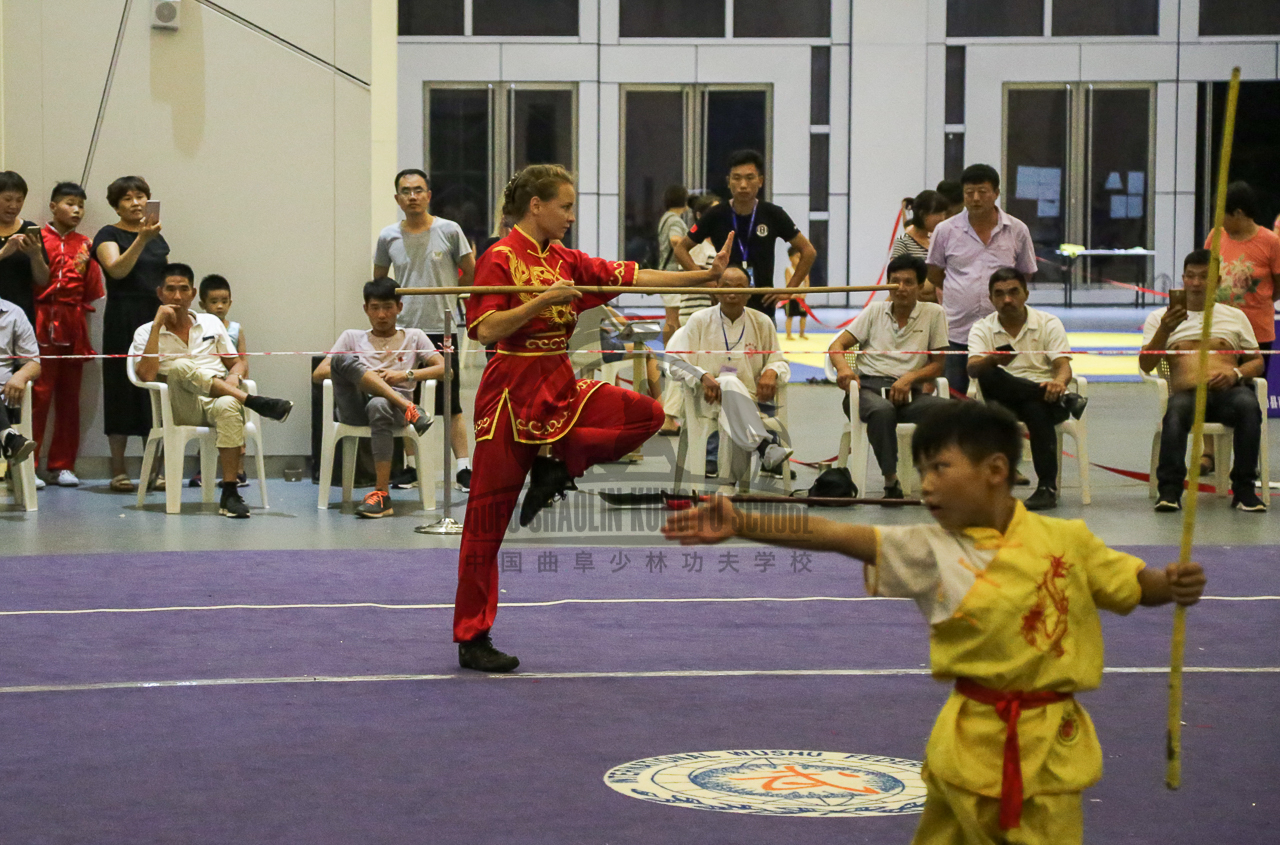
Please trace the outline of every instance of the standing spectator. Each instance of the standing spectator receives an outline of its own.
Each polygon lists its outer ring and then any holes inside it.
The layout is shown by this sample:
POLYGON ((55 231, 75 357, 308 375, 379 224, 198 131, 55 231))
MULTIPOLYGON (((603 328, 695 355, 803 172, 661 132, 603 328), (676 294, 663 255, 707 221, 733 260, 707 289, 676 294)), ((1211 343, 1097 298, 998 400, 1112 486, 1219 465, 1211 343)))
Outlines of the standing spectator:
POLYGON ((828 350, 837 374, 837 384, 844 393, 843 406, 846 417, 850 416, 849 384, 859 384, 859 413, 884 478, 884 499, 902 499, 904 494, 897 474, 898 456, 896 426, 900 423, 918 423, 929 409, 946 400, 933 394, 934 380, 943 374, 943 354, 919 354, 945 351, 948 343, 945 313, 940 305, 919 301, 918 294, 927 272, 923 258, 904 254, 889 261, 888 282, 898 286, 887 301, 876 302, 863 309, 848 328, 839 334, 828 350), (860 348, 857 373, 851 368, 844 353, 856 343, 860 348))
MULTIPOLYGON (((685 391, 673 379, 668 381, 662 397, 665 419, 659 434, 666 436, 677 436, 680 431, 678 421, 683 413, 685 391)), ((715 304, 709 294, 701 293, 680 294, 677 328, 683 327, 696 312, 715 304)), ((714 261, 716 251, 709 240, 704 240, 688 251, 696 269, 709 269, 714 261)), ((720 204, 719 196, 709 192, 697 196, 690 202, 695 224, 708 210, 720 204)), ((664 347, 679 349, 681 344, 671 347, 671 337, 664 340, 664 347)))
POLYGON ((18 432, 11 426, 20 420, 19 416, 23 393, 30 383, 40 375, 41 367, 38 357, 38 348, 33 330, 21 309, 0 297, 0 456, 9 461, 12 468, 32 455, 37 446, 18 432))
POLYGON ((80 397, 84 360, 70 356, 93 355, 85 313, 94 310, 90 304, 105 295, 101 271, 91 255, 89 238, 76 230, 83 217, 87 195, 77 183, 61 182, 53 189, 50 205, 53 221, 42 230, 44 249, 50 257, 50 282, 37 296, 36 336, 42 360, 42 377, 34 384, 33 407, 33 434, 36 442, 43 442, 50 406, 55 408, 53 431, 45 468, 59 486, 76 487, 80 482, 74 471, 80 439, 80 397))
POLYGON ((911 214, 910 220, 904 231, 894 242, 890 255, 891 259, 903 254, 918 256, 922 260, 927 259, 931 235, 937 225, 947 218, 950 203, 942 194, 931 190, 925 190, 912 199, 904 201, 907 209, 911 214))
POLYGON ((964 209, 963 187, 959 181, 944 179, 938 183, 935 190, 944 196, 948 204, 946 218, 954 217, 964 209))
MULTIPOLYGON (((677 272, 682 268, 675 254, 675 248, 688 233, 689 229, 684 216, 688 211, 688 192, 682 185, 671 185, 664 192, 664 212, 657 225, 658 257, 658 270, 677 272)), ((662 300, 664 305, 665 317, 662 334, 664 344, 668 343, 671 337, 681 324, 679 318, 682 294, 662 294, 662 300)))
POLYGON ((969 380, 965 354, 971 328, 980 319, 992 313, 993 309, 988 292, 989 280, 998 269, 1012 267, 1029 280, 1037 269, 1032 240, 1027 226, 998 207, 999 177, 995 169, 984 163, 966 167, 961 177, 965 211, 938 224, 933 233, 927 260, 929 267, 928 280, 921 298, 927 301, 933 298, 934 289, 946 292, 942 300, 947 316, 951 353, 947 357, 945 373, 953 390, 967 393, 969 380))
POLYGON ((1072 377, 1070 357, 1063 352, 1069 348, 1065 330, 1059 317, 1027 306, 1028 289, 1025 274, 1013 268, 1001 268, 989 279, 989 297, 995 311, 973 324, 967 343, 976 353, 967 359, 968 374, 978 380, 985 400, 1005 407, 1027 426, 1038 487, 1024 503, 1027 510, 1042 510, 1057 507, 1058 450, 1055 426, 1071 416, 1079 420, 1088 400, 1066 389, 1072 377))
MULTIPOLYGON (((1220 284, 1217 290, 1217 301, 1231 305, 1245 313, 1254 332, 1259 348, 1270 350, 1275 339, 1275 320, 1274 301, 1280 297, 1280 236, 1254 222, 1258 209, 1255 192, 1247 182, 1235 181, 1227 187, 1223 228, 1224 236, 1220 238, 1220 284)), ((1214 235, 1211 231, 1205 242, 1205 248, 1210 250, 1214 235)))
POLYGON ((35 325, 35 291, 48 285, 49 273, 47 258, 42 247, 39 225, 20 216, 28 191, 27 183, 17 172, 3 170, 0 174, 0 297, 20 307, 31 325, 35 325))
MULTIPOLYGON (((379 236, 374 259, 374 279, 386 278, 393 266, 395 280, 400 287, 441 287, 474 284, 475 262, 471 247, 460 226, 453 221, 431 215, 429 211, 431 198, 430 179, 421 169, 406 169, 397 174, 395 181, 395 199, 405 216, 404 220, 383 229, 379 236)), ((409 296, 396 323, 402 328, 418 328, 426 333, 436 348, 443 348, 445 312, 454 298, 439 296, 409 296)), ((471 471, 466 424, 462 412, 458 372, 455 361, 450 390, 451 407, 450 438, 457 465, 456 482, 459 489, 469 490, 471 471)), ((435 400, 434 415, 444 414, 444 391, 437 390, 435 400)), ((398 482, 434 483, 434 479, 418 479, 398 478, 398 482)), ((458 349, 456 330, 449 337, 454 356, 458 349)))
MULTIPOLYGON (((161 304, 157 292, 163 285, 169 247, 161 233, 161 221, 147 217, 146 206, 152 191, 142 176, 124 176, 108 185, 107 200, 120 217, 116 224, 103 226, 94 237, 92 252, 105 273, 106 293, 102 347, 105 355, 123 355, 128 353, 136 328, 152 320, 161 304)), ((110 447, 111 491, 131 492, 137 490, 126 471, 125 453, 128 436, 147 437, 151 426, 151 408, 148 393, 129 382, 125 358, 109 358, 102 361, 104 424, 110 447)))
MULTIPOLYGON (((1193 418, 1198 372, 1197 356, 1173 353, 1200 350, 1211 253, 1207 250, 1196 250, 1185 256, 1183 278, 1187 306, 1173 305, 1153 311, 1145 320, 1139 367, 1148 374, 1163 362, 1168 368, 1169 397, 1162 428, 1157 471, 1157 512, 1179 511, 1186 473, 1186 445, 1193 418)), ((1263 376, 1265 367, 1249 318, 1240 310, 1227 304, 1214 307, 1209 349, 1220 354, 1209 354, 1205 421, 1225 424, 1233 429, 1234 460, 1231 475, 1234 508, 1250 512, 1265 512, 1266 502, 1255 493, 1263 413, 1251 380, 1263 376)))
MULTIPOLYGON (((801 250, 801 259, 789 285, 795 287, 804 282, 816 257, 816 250, 781 207, 757 198, 765 180, 764 157, 756 150, 743 150, 730 155, 727 180, 732 200, 709 209, 675 248, 676 257, 686 270, 698 269, 689 252, 697 244, 709 239, 715 249, 723 244, 730 232, 736 233, 731 262, 745 271, 753 288, 774 288, 775 243, 780 239, 801 250)), ((771 318, 780 298, 770 295, 752 295, 747 305, 771 318)))
MULTIPOLYGON (((792 317, 799 318, 799 339, 806 339, 805 330, 807 317, 804 307, 804 296, 795 296, 788 299, 786 305, 786 315, 785 326, 787 339, 792 341, 792 317)), ((797 270, 801 256, 800 250, 793 246, 789 246, 787 251, 789 266, 785 269, 784 274, 788 288, 797 270)), ((806 278, 799 286, 805 288, 809 288, 809 279, 806 278)))

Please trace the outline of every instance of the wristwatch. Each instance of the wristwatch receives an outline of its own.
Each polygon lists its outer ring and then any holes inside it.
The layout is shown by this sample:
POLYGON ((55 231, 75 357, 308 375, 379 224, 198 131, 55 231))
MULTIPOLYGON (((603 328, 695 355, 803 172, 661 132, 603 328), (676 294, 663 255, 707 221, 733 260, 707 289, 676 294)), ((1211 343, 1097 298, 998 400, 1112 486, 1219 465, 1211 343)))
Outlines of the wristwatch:
POLYGON ((1242 383, 1245 379, 1239 368, 1233 367, 1233 371, 1237 377, 1237 384, 1242 383))
POLYGON ((417 379, 414 369, 406 369, 406 378, 409 384, 415 384, 417 379))

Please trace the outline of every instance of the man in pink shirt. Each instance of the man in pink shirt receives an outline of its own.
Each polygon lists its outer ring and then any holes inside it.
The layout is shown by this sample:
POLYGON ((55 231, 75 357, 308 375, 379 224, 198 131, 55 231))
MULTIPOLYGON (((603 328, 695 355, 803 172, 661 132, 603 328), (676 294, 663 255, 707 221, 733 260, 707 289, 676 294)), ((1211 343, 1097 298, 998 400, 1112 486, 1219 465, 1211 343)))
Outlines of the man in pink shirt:
MULTIPOLYGON (((1275 339, 1274 302, 1280 295, 1280 239, 1275 232, 1258 225, 1255 220, 1258 209, 1255 193, 1248 183, 1238 180, 1228 186, 1226 196, 1226 212, 1223 223, 1224 236, 1220 240, 1220 285, 1217 292, 1217 301, 1229 304, 1243 311, 1249 320, 1261 349, 1270 350, 1275 339)), ((1212 249, 1212 231, 1204 244, 1206 249, 1212 249)))
MULTIPOLYGON (((994 312, 988 294, 988 281, 1000 268, 1013 267, 1030 280, 1037 268, 1032 240, 1027 226, 997 206, 1000 182, 998 172, 989 165, 975 164, 966 168, 961 177, 965 210, 939 224, 933 232, 928 257, 928 282, 922 291, 922 299, 932 298, 929 293, 936 288, 947 315, 950 349, 966 353, 970 329, 979 319, 994 312)), ((952 389, 963 393, 968 390, 967 355, 952 354, 947 356, 945 372, 952 389)))

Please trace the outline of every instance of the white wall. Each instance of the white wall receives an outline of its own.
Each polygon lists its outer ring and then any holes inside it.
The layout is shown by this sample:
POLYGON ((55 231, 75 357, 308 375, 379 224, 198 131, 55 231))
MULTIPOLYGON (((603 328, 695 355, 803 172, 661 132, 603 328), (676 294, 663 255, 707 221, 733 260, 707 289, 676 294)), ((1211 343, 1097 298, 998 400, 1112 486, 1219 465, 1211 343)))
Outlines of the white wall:
MULTIPOLYGON (((326 349, 341 328, 362 324, 359 289, 371 270, 371 118, 372 8, 368 0, 220 0, 220 5, 315 57, 310 57, 195 0, 181 0, 181 29, 174 33, 149 27, 151 2, 138 0, 132 4, 92 166, 85 184, 90 197, 83 230, 87 235, 117 218, 104 199, 107 184, 123 174, 143 174, 163 206, 164 233, 174 260, 192 264, 198 276, 215 271, 228 277, 234 287, 232 317, 243 323, 251 351, 309 351, 326 349)), ((3 7, 4 168, 20 171, 32 187, 24 215, 47 220, 47 193, 58 179, 81 180, 125 2, 121 0, 5 0, 3 7)), ((264 436, 271 454, 309 454, 309 357, 253 358, 252 373, 264 393, 294 399, 299 409, 285 426, 271 426, 264 436)), ((96 363, 86 369, 83 456, 106 455, 100 417, 100 371, 96 363)), ((100 314, 90 316, 95 339, 100 335, 100 314)))

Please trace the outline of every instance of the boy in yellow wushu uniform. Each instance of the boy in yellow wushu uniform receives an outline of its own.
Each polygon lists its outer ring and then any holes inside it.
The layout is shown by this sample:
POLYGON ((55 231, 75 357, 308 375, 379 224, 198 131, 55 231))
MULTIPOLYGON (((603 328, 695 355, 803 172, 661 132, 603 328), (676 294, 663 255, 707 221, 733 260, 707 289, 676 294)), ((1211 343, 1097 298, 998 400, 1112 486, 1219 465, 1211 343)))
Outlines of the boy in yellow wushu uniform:
POLYGON ((923 776, 929 791, 914 842, 977 845, 1083 842, 1081 793, 1102 775, 1101 749, 1091 720, 1072 694, 1099 686, 1104 663, 1099 608, 1125 614, 1138 605, 1195 604, 1206 582, 1200 565, 1193 563, 1152 570, 1135 557, 1109 549, 1078 520, 1060 520, 1029 512, 1010 493, 1022 441, 1014 418, 1003 411, 973 401, 941 404, 918 425, 911 448, 921 474, 923 498, 937 524, 884 527, 848 525, 811 517, 801 525, 735 510, 725 497, 670 517, 663 534, 684 544, 715 543, 734 536, 796 548, 836 551, 862 561, 869 594, 912 598, 930 624, 931 671, 936 679, 956 683, 928 739, 923 776))

